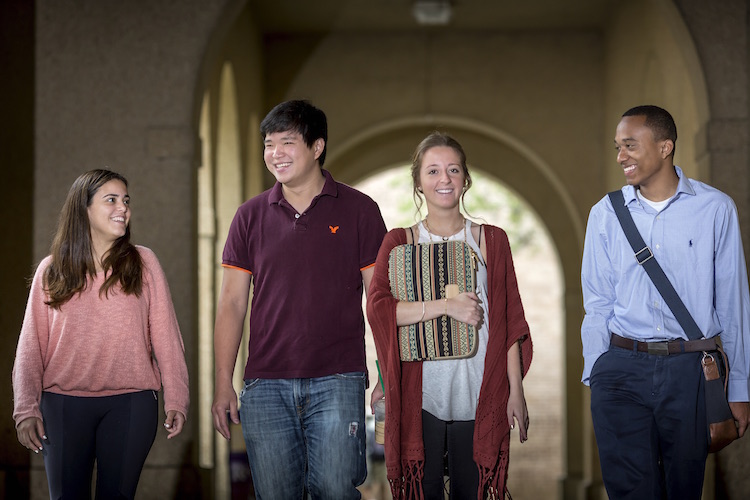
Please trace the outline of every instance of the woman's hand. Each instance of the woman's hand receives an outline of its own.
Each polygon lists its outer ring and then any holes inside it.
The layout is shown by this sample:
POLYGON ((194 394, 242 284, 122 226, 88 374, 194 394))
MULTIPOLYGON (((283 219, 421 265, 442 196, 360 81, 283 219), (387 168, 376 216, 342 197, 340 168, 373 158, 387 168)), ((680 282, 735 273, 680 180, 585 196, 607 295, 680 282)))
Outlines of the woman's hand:
POLYGON ((167 416, 165 421, 164 426, 168 433, 167 439, 170 439, 180 434, 186 421, 186 417, 181 412, 173 410, 167 411, 167 416))
POLYGON ((477 295, 473 292, 464 292, 452 298, 448 299, 446 303, 447 309, 447 313, 450 317, 473 326, 478 329, 482 326, 484 315, 481 301, 477 295))
POLYGON ((517 423, 519 430, 521 443, 526 442, 529 425, 529 418, 523 388, 521 384, 514 388, 512 383, 507 408, 507 417, 512 431, 517 423))
POLYGON ((374 403, 384 397, 384 391, 379 379, 371 394, 370 403, 370 407, 373 414, 374 414, 374 403))
POLYGON ((19 441, 24 447, 37 453, 42 450, 42 440, 46 440, 47 438, 44 431, 42 420, 36 417, 30 417, 23 420, 17 427, 17 436, 19 441))

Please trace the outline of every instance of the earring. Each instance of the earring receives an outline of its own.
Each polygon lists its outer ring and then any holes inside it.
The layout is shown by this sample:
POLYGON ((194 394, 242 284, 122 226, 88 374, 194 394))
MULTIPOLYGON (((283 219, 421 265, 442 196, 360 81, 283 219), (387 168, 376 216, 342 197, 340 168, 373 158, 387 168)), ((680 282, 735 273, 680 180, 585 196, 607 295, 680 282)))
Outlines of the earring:
POLYGON ((423 193, 423 190, 420 185, 419 187, 418 185, 417 190, 418 192, 423 193))

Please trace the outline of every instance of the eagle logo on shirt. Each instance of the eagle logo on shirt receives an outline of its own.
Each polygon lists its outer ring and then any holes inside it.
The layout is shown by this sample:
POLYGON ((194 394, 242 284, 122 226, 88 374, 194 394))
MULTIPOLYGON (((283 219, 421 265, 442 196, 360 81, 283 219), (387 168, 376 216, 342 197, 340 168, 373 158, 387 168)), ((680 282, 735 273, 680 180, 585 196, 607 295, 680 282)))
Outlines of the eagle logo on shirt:
POLYGON ((331 234, 336 234, 339 229, 339 226, 332 226, 330 225, 328 226, 331 232, 331 234))

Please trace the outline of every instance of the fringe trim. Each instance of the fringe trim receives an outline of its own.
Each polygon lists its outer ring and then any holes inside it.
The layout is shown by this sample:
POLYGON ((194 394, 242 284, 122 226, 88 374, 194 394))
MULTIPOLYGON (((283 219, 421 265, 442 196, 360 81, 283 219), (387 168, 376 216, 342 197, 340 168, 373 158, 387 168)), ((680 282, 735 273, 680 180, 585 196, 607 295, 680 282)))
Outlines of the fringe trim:
POLYGON ((415 460, 404 460, 402 464, 403 476, 399 478, 389 480, 393 500, 424 500, 424 494, 422 488, 422 482, 424 475, 424 462, 415 460))
POLYGON ((486 467, 479 466, 479 486, 478 499, 495 500, 512 499, 506 485, 507 481, 508 461, 508 453, 501 451, 494 469, 490 469, 486 467))
MULTIPOLYGON (((513 500, 507 488, 508 453, 501 451, 494 469, 479 466, 479 488, 476 498, 486 500, 513 500)), ((402 465, 403 476, 389 480, 393 500, 424 500, 424 493, 422 489, 422 482, 424 475, 424 462, 419 460, 403 460, 402 465)))
POLYGON ((393 500, 403 500, 403 478, 396 479, 388 479, 392 495, 393 500))

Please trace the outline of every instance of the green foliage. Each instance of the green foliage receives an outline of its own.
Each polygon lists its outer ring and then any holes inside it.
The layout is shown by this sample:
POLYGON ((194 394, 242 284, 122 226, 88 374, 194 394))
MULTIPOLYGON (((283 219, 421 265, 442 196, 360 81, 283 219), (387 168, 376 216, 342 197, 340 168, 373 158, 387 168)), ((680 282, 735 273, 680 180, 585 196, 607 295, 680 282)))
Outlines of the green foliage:
POLYGON ((515 252, 525 249, 533 249, 535 244, 535 233, 542 230, 536 216, 527 204, 511 190, 493 178, 481 172, 475 170, 471 173, 473 183, 464 200, 466 215, 475 217, 481 221, 502 227, 508 235, 511 246, 515 252))

